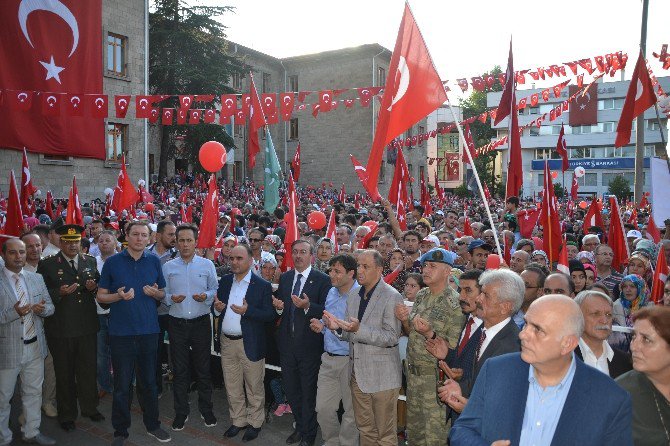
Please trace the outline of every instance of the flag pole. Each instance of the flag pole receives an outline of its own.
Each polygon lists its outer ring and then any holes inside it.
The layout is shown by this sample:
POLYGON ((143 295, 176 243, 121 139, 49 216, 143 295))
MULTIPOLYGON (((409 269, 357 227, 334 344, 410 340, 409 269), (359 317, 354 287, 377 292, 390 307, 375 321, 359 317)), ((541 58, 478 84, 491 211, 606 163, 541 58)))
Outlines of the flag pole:
MULTIPOLYGON (((463 150, 467 153, 468 160, 473 169, 473 173, 479 190, 480 195, 483 201, 489 222, 493 231, 494 238, 499 258, 500 258, 501 262, 504 262, 500 244, 495 226, 492 217, 488 203, 483 190, 476 166, 475 165, 470 150, 463 150)), ((447 103, 459 134, 460 140, 467 149, 467 143, 460 123, 457 118, 454 110, 449 99, 447 99, 447 103)))

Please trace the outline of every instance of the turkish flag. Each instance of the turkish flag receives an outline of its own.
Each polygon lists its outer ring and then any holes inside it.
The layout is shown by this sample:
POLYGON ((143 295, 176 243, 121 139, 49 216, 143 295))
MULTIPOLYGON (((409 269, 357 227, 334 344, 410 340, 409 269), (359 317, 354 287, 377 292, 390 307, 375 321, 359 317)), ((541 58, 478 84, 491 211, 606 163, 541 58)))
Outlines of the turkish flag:
POLYGON ((405 203, 403 202, 399 202, 397 206, 397 218, 400 228, 402 231, 406 231, 408 228, 406 213, 405 203))
POLYGON ((334 252, 337 253, 339 250, 339 246, 336 242, 336 218, 335 209, 332 209, 328 222, 326 233, 325 237, 331 240, 334 248, 334 252))
MULTIPOLYGON (((14 172, 10 171, 10 178, 9 192, 8 196, 6 219, 3 230, 4 235, 19 237, 23 232, 23 213, 22 211, 15 179, 14 172)), ((0 241, 4 242, 5 238, 0 236, 0 241)))
POLYGON ((295 181, 299 181, 301 164, 300 148, 300 143, 298 143, 296 151, 293 160, 291 164, 291 168, 294 178, 295 176, 295 181))
POLYGON ((129 95, 115 95, 115 109, 117 118, 125 118, 128 110, 131 96, 129 95))
POLYGON ((325 90, 323 91, 319 91, 319 111, 323 112, 327 112, 331 110, 331 105, 333 97, 333 93, 332 90, 325 90))
POLYGON ((601 211, 598 205, 597 200, 594 199, 591 203, 586 215, 585 214, 583 226, 586 231, 591 227, 598 227, 604 230, 604 223, 602 217, 601 211))
POLYGON ((181 109, 176 110, 177 121, 177 125, 186 125, 187 121, 187 109, 183 109, 179 108, 181 109))
POLYGON ((156 124, 160 116, 160 111, 158 107, 152 107, 150 113, 148 120, 150 124, 156 124))
POLYGON ((656 268, 654 272, 652 283, 651 300, 657 305, 661 304, 663 300, 664 294, 665 283, 670 272, 666 261, 664 249, 660 248, 658 254, 656 264, 656 268))
POLYGON ((289 121, 291 118, 293 112, 295 100, 295 94, 292 92, 285 92, 280 94, 280 112, 284 121, 289 121))
POLYGON ((241 109, 245 116, 249 116, 251 114, 249 113, 251 102, 251 98, 250 94, 242 94, 241 97, 241 109))
POLYGON ((465 217, 463 235, 466 236, 473 236, 473 233, 469 219, 469 218, 466 213, 465 217))
POLYGON ((202 110, 198 109, 192 109, 190 110, 189 111, 189 117, 188 122, 190 125, 194 125, 199 124, 201 116, 202 116, 202 110))
POLYGON ((573 126, 598 124, 598 97, 597 88, 588 89, 583 93, 578 93, 579 88, 572 84, 569 88, 569 96, 571 97, 576 94, 571 107, 569 119, 569 125, 573 126))
POLYGON ((46 203, 45 205, 46 211, 52 221, 56 218, 54 218, 53 201, 53 196, 51 192, 52 191, 47 191, 46 203))
POLYGON ((444 198, 445 200, 443 189, 439 184, 437 173, 437 168, 435 171, 435 188, 437 197, 441 206, 445 205, 444 204, 444 198))
POLYGON ((293 242, 299 238, 297 220, 297 213, 296 209, 297 205, 297 196, 294 181, 292 175, 289 174, 288 195, 289 209, 285 219, 287 223, 286 228, 286 232, 284 238, 284 245, 286 248, 286 253, 281 268, 283 272, 290 268, 293 268, 292 247, 293 242))
POLYGON ((519 100, 518 107, 518 109, 525 109, 527 104, 527 98, 521 98, 523 99, 519 100))
POLYGON ((138 201, 139 197, 138 193, 134 186, 132 181, 129 177, 126 169, 125 158, 123 154, 121 162, 121 168, 117 182, 117 185, 114 191, 113 204, 114 210, 118 213, 126 209, 127 209, 138 201))
POLYGON ((542 211, 540 217, 540 224, 543 228, 543 242, 544 250, 547 254, 549 261, 549 265, 551 265, 559 260, 560 251, 562 243, 562 232, 560 226, 560 220, 557 207, 557 201, 554 195, 554 186, 548 165, 548 161, 545 161, 544 176, 544 183, 542 207, 542 211))
POLYGON ((531 107, 536 107, 539 101, 539 96, 537 93, 533 93, 530 98, 532 99, 530 101, 531 107))
POLYGON ((237 96, 233 94, 226 94, 220 96, 221 103, 220 118, 229 117, 235 114, 237 107, 237 96))
POLYGON ((540 213, 540 209, 524 209, 518 211, 516 215, 519 226, 519 230, 522 237, 525 238, 530 239, 532 235, 532 231, 537 223, 540 213))
POLYGON ((147 95, 139 95, 135 97, 136 113, 136 118, 141 119, 150 118, 152 109, 153 96, 147 95))
POLYGON ((358 91, 360 104, 363 107, 368 107, 373 97, 371 92, 369 88, 357 88, 357 93, 358 91))
POLYGON ((646 238, 651 240, 657 244, 660 242, 661 236, 660 231, 656 225, 652 215, 650 215, 649 218, 646 233, 646 238))
POLYGON ((251 104, 249 107, 249 130, 248 153, 248 165, 252 170, 255 165, 256 156, 260 151, 258 136, 258 131, 263 128, 266 124, 265 118, 263 114, 262 106, 254 82, 253 77, 250 73, 250 96, 251 104))
POLYGON ((189 110, 193 102, 193 96, 191 95, 180 95, 179 97, 180 109, 189 110))
POLYGON ((41 102, 41 111, 43 116, 52 117, 59 117, 60 115, 61 102, 62 102, 61 94, 48 92, 44 92, 40 94, 41 102))
POLYGON ((410 176, 407 165, 405 161, 403 153, 400 148, 397 153, 395 169, 393 179, 390 187, 388 196, 389 202, 397 206, 402 202, 405 203, 408 201, 407 185, 409 182, 410 176))
POLYGON ((516 105, 516 98, 513 93, 512 102, 511 123, 510 128, 509 149, 509 160, 507 170, 506 197, 518 196, 523 185, 523 173, 521 148, 521 143, 518 124, 518 111, 516 105))
POLYGON ((634 119, 657 102, 657 98, 647 69, 645 60, 641 52, 640 52, 628 90, 617 127, 617 134, 615 142, 615 147, 621 147, 627 145, 630 141, 632 129, 632 120, 634 119))
POLYGON ((65 106, 66 112, 68 116, 73 116, 80 117, 84 116, 83 95, 79 94, 68 94, 65 102, 65 106))
POLYGON ((367 173, 367 169, 361 165, 361 164, 354 156, 350 154, 350 158, 352 163, 354 166, 355 171, 360 181, 364 184, 366 184, 368 177, 367 173))
POLYGON ((6 90, 4 97, 8 99, 5 103, 11 110, 27 111, 31 110, 33 97, 33 91, 13 90, 6 90))
POLYGON ((557 142, 557 148, 556 146, 557 153, 561 156, 562 160, 562 172, 565 172, 569 167, 568 155, 567 148, 566 140, 565 139, 564 126, 565 125, 561 124, 561 128, 559 134, 557 142))
POLYGON ((573 171, 573 176, 571 190, 571 197, 573 201, 576 201, 578 197, 578 191, 579 185, 576 174, 573 171))
POLYGON ((103 118, 103 119, 108 117, 108 95, 86 95, 87 101, 89 105, 89 113, 92 118, 103 118))
POLYGON ((609 196, 610 208, 610 222, 607 242, 614 252, 614 256, 612 262, 612 268, 620 272, 621 272, 623 266, 626 264, 629 257, 629 250, 623 224, 619 210, 618 202, 615 196, 609 196))
POLYGON ((33 186, 32 179, 28 162, 27 155, 25 147, 23 151, 22 164, 21 193, 21 208, 25 211, 27 215, 31 215, 33 213, 31 210, 31 205, 29 199, 34 195, 37 190, 37 188, 33 186))
POLYGON ((464 131, 464 138, 465 136, 466 145, 463 150, 462 159, 463 164, 469 164, 469 159, 466 151, 470 151, 470 156, 474 161, 474 154, 476 150, 473 137, 470 126, 469 124, 466 124, 464 131))
POLYGON ((25 147, 32 151, 46 154, 105 159, 105 125, 103 121, 85 117, 73 120, 65 113, 57 113, 55 109, 65 98, 63 94, 75 91, 84 94, 97 94, 103 90, 102 48, 100 34, 102 27, 102 0, 93 0, 84 2, 72 0, 46 1, 5 0, 0 16, 0 84, 4 89, 49 92, 42 95, 46 104, 49 97, 57 98, 57 104, 48 107, 48 113, 39 117, 39 104, 22 102, 33 113, 10 113, 8 109, 16 101, 8 101, 0 106, 0 146, 21 150, 25 147))
POLYGON ((84 225, 83 217, 78 192, 76 181, 76 177, 73 177, 72 187, 69 194, 69 198, 66 213, 66 224, 70 225, 71 224, 82 226, 84 225))
POLYGON ((214 123, 216 116, 216 111, 213 109, 206 109, 204 112, 203 122, 207 124, 211 124, 214 123))
POLYGON ((268 124, 276 124, 278 121, 278 116, 276 100, 276 93, 269 94, 262 94, 261 99, 261 103, 264 114, 268 120, 268 124))
POLYGON ((561 272, 567 275, 570 274, 568 257, 567 252, 567 241, 565 235, 562 238, 562 245, 561 245, 559 257, 556 269, 561 272))
POLYGON ((498 124, 512 112, 512 101, 516 102, 514 95, 516 87, 516 78, 514 75, 513 60, 512 41, 510 38, 510 43, 507 68, 505 75, 506 80, 499 104, 497 110, 496 116, 494 121, 494 125, 498 124))
POLYGON ((344 204, 346 200, 346 192, 344 183, 343 183, 339 194, 338 196, 338 200, 342 203, 344 204))
POLYGON ((176 111, 172 108, 163 108, 162 111, 162 124, 165 125, 172 125, 173 123, 174 111, 176 111))
POLYGON ((216 244, 216 238, 217 224, 219 213, 219 199, 218 188, 215 175, 211 174, 209 179, 208 194, 203 206, 203 213, 199 230, 197 245, 197 248, 213 248, 216 244))
POLYGON ((434 66, 426 45, 416 24, 408 4, 406 4, 392 57, 382 99, 376 131, 366 168, 368 175, 364 186, 374 201, 380 199, 378 188, 378 179, 385 148, 392 140, 439 107, 447 100, 442 82, 434 66))

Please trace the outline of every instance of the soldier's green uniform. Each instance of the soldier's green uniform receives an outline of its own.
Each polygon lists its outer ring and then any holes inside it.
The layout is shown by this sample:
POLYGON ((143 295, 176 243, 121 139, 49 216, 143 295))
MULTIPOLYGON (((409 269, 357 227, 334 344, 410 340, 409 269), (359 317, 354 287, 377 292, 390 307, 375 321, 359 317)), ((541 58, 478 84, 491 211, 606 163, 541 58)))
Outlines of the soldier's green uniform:
MULTIPOLYGON (((89 291, 86 287, 87 280, 92 279, 97 283, 99 276, 96 259, 90 255, 81 253, 77 254, 76 271, 72 266, 66 256, 61 252, 40 260, 37 271, 43 277, 55 307, 54 315, 45 319, 45 330, 49 349, 53 357, 56 379, 58 418, 60 423, 74 422, 78 414, 77 399, 83 415, 91 417, 99 413, 97 409, 98 399, 96 377, 96 355, 97 333, 99 329, 95 300, 97 290, 89 291), (64 296, 60 296, 60 286, 77 283, 79 287, 72 293, 64 296)), ((61 240, 73 241, 78 235, 81 239, 82 228, 74 225, 62 226, 61 240)))
MULTIPOLYGON (((425 338, 413 329, 409 336, 407 351, 407 428, 410 446, 446 446, 448 433, 445 406, 438 402, 437 393, 437 380, 439 371, 436 360, 425 348, 425 338)), ((457 344, 465 318, 460 308, 458 294, 448 285, 440 295, 433 295, 428 288, 421 289, 416 297, 409 319, 412 327, 414 317, 419 316, 428 321, 437 336, 447 340, 452 347, 457 344)))

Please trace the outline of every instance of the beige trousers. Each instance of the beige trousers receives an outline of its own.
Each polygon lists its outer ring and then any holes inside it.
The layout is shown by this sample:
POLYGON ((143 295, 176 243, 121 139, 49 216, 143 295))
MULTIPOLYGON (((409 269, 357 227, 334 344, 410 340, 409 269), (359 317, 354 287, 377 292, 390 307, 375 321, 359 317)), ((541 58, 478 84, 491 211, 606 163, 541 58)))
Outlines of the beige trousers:
POLYGON ((323 442, 327 446, 359 446, 359 435, 353 412, 350 383, 351 377, 350 360, 348 356, 332 356, 323 352, 318 378, 316 401, 317 420, 321 429, 323 442), (341 399, 344 409, 341 425, 337 413, 341 399))
POLYGON ((254 362, 248 359, 244 350, 243 339, 231 340, 222 335, 221 340, 221 361, 225 386, 229 404, 229 413, 233 425, 240 427, 250 425, 256 428, 260 428, 264 422, 265 391, 264 387, 265 363, 264 359, 254 362))
POLYGON ((397 411, 397 400, 400 388, 391 389, 373 393, 363 393, 357 385, 354 374, 352 374, 351 383, 353 402, 353 407, 356 421, 360 434, 360 446, 397 446, 398 442, 396 429, 397 411))

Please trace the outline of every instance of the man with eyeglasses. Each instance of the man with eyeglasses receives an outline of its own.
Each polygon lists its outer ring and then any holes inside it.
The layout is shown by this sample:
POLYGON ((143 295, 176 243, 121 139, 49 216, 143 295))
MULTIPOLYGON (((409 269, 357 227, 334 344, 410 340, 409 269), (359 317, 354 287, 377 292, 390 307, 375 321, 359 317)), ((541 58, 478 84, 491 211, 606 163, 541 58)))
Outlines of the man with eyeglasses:
POLYGON ((519 328, 521 330, 525 324, 525 314, 533 301, 543 295, 543 290, 546 278, 545 274, 540 267, 529 265, 519 274, 524 283, 525 289, 523 302, 521 308, 513 315, 513 319, 519 328))
POLYGON ((318 319, 322 317, 327 295, 331 287, 331 281, 329 276, 312 268, 311 263, 314 248, 308 241, 300 239, 294 242, 290 248, 295 269, 282 274, 279 281, 278 298, 272 298, 273 305, 279 314, 283 314, 278 333, 283 386, 296 422, 295 430, 286 440, 287 444, 300 443, 301 446, 313 446, 317 432, 316 403, 317 380, 324 346, 323 336, 310 330, 310 319, 318 319))
POLYGON ((598 236, 595 234, 586 234, 582 239, 582 249, 585 251, 593 252, 600 244, 600 240, 598 236))
POLYGON ((620 283, 624 276, 613 269, 612 268, 612 263, 614 254, 612 248, 605 244, 600 244, 595 249, 594 253, 596 264, 598 282, 602 283, 611 293, 620 283))
POLYGON ((455 262, 454 267, 460 269, 465 270, 466 266, 470 263, 471 257, 468 248, 469 244, 475 239, 471 236, 464 236, 455 240, 455 244, 456 246, 455 251, 458 257, 455 262))
POLYGON ((575 297, 575 286, 572 279, 569 275, 559 272, 555 272, 546 277, 542 291, 543 295, 558 294, 567 296, 573 298, 575 297))
POLYGON ((613 315, 613 302, 606 294, 593 290, 588 290, 579 293, 574 301, 579 305, 584 317, 584 331, 575 350, 575 355, 587 364, 601 371, 614 379, 632 369, 631 359, 625 352, 611 347, 607 341, 612 331, 613 315))

